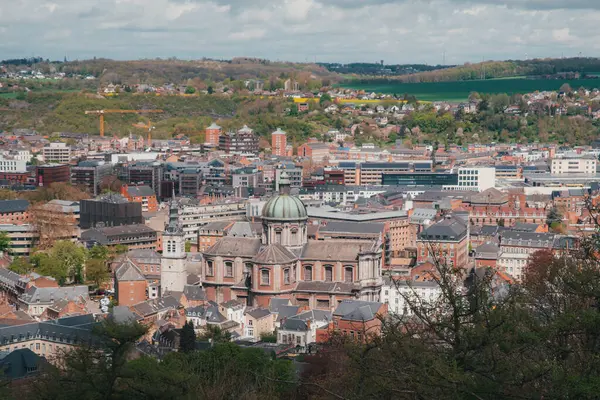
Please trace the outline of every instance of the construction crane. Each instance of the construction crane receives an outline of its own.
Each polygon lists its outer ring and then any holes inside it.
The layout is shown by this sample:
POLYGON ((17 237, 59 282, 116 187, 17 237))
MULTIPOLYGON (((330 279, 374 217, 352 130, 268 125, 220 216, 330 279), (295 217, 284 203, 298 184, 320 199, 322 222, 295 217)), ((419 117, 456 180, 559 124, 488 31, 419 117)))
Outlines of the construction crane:
POLYGON ((93 110, 85 111, 85 114, 88 115, 90 114, 99 116, 99 123, 100 137, 104 137, 105 128, 104 123, 104 115, 114 113, 122 114, 133 113, 137 114, 150 113, 161 113, 164 111, 159 109, 153 110, 128 110, 110 109, 105 110, 93 110))
POLYGON ((151 135, 151 131, 156 128, 152 125, 151 121, 147 121, 149 122, 146 124, 140 123, 136 124, 132 124, 132 126, 137 128, 146 129, 148 132, 147 143, 148 147, 151 147, 151 142, 152 138, 151 135))

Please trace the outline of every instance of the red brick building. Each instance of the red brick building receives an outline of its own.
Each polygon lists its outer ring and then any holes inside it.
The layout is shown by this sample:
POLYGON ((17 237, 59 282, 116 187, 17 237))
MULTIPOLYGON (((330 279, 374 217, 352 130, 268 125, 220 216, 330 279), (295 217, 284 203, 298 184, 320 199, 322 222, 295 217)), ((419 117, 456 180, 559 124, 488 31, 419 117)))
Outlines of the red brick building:
POLYGON ((468 257, 469 227, 461 218, 451 215, 449 215, 440 221, 428 227, 419 234, 417 240, 417 263, 432 262, 440 261, 445 262, 450 266, 463 268, 467 266, 468 257))
POLYGON ((0 201, 0 224, 11 224, 18 225, 27 224, 31 222, 31 217, 27 211, 29 207, 29 202, 26 200, 22 200, 4 200, 0 201))
POLYGON ((159 207, 157 199, 156 194, 152 188, 148 186, 143 185, 137 186, 133 186, 123 185, 121 189, 121 194, 131 202, 137 202, 142 204, 142 212, 157 212, 159 207))
POLYGON ((287 148, 286 132, 277 127, 277 131, 272 132, 272 154, 278 156, 283 157, 287 156, 286 146, 287 148))
POLYGON ((47 187, 54 183, 70 183, 71 178, 70 173, 70 166, 61 164, 47 164, 49 165, 36 166, 36 185, 41 186, 47 187))
POLYGON ((371 337, 376 337, 381 336, 382 319, 385 319, 388 313, 388 305, 384 303, 353 300, 344 300, 338 306, 333 313, 333 322, 324 328, 317 329, 317 343, 323 343, 329 340, 332 333, 340 333, 359 342, 365 342, 371 337))
POLYGON ((217 147, 219 144, 219 137, 220 137, 222 133, 222 129, 220 126, 213 122, 210 126, 206 128, 205 133, 205 142, 206 144, 211 146, 212 147, 217 147))
POLYGON ((116 297, 119 305, 124 306, 131 306, 147 300, 147 280, 136 265, 130 259, 125 259, 120 266, 115 269, 114 278, 114 285, 116 297))

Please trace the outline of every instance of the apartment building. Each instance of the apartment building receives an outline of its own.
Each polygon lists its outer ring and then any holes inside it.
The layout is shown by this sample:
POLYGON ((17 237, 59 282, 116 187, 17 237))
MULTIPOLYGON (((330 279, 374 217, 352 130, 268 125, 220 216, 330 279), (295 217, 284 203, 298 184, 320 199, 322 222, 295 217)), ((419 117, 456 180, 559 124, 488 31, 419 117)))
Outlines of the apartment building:
POLYGON ((31 219, 30 215, 27 211, 30 205, 30 203, 26 200, 17 199, 19 200, 4 200, 0 201, 0 224, 14 224, 19 225, 29 223, 31 219))
POLYGON ((245 125, 245 126, 236 132, 229 132, 220 136, 219 139, 219 149, 231 154, 257 154, 259 151, 259 139, 252 129, 245 125))
POLYGON ((286 132, 277 127, 277 131, 272 132, 272 154, 277 156, 284 157, 287 155, 286 146, 287 148, 286 132))
POLYGON ((206 128, 205 133, 205 143, 210 146, 213 147, 217 147, 219 144, 219 139, 222 133, 222 129, 220 126, 213 122, 210 126, 206 128))
POLYGON ((157 212, 159 207, 156 195, 154 191, 151 187, 145 185, 137 186, 133 186, 123 185, 121 189, 121 195, 131 202, 136 202, 141 203, 142 207, 142 212, 157 212))
POLYGON ((48 187, 53 183, 65 183, 70 182, 71 177, 70 174, 70 166, 61 164, 49 164, 45 165, 41 165, 36 167, 36 185, 48 187))
POLYGON ((596 173, 597 160, 594 158, 556 158, 551 160, 551 174, 557 175, 566 174, 578 173, 579 174, 589 174, 591 175, 596 173))
POLYGON ((43 157, 46 162, 69 163, 71 159, 72 154, 70 145, 69 147, 66 143, 58 142, 46 144, 42 150, 43 157))
POLYGON ((157 232, 153 229, 145 225, 137 224, 133 225, 126 225, 115 227, 95 228, 85 231, 81 234, 81 240, 91 247, 95 244, 107 246, 125 245, 130 249, 149 249, 156 250, 158 246, 157 240, 158 240, 157 232))
POLYGON ((39 239, 39 234, 35 227, 30 224, 0 224, 0 231, 5 232, 8 236, 10 240, 9 250, 12 255, 17 256, 29 256, 39 239))
POLYGON ((417 262, 420 263, 430 262, 434 263, 437 261, 444 262, 450 266, 463 268, 467 266, 468 256, 469 230, 468 223, 461 218, 453 215, 448 215, 445 218, 423 230, 418 236, 417 241, 417 262))
POLYGON ((75 167, 71 167, 71 184, 75 186, 84 186, 92 196, 97 196, 101 193, 100 185, 103 179, 104 178, 112 174, 112 168, 111 164, 101 161, 84 161, 79 163, 79 165, 75 167))

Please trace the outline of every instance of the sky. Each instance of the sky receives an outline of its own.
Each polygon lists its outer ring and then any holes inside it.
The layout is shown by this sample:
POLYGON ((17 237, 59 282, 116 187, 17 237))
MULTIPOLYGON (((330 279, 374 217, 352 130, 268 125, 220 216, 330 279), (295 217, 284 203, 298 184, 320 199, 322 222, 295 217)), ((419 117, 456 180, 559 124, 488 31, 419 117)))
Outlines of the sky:
POLYGON ((600 56, 600 30, 596 28, 600 17, 600 0, 211 0, 0 0, 0 59, 36 56, 61 60, 66 56, 69 60, 102 57, 124 60, 159 57, 163 58, 198 59, 204 57, 226 59, 238 56, 266 58, 272 60, 334 62, 373 62, 383 60, 388 64, 403 63, 458 64, 491 60, 584 56, 600 56))

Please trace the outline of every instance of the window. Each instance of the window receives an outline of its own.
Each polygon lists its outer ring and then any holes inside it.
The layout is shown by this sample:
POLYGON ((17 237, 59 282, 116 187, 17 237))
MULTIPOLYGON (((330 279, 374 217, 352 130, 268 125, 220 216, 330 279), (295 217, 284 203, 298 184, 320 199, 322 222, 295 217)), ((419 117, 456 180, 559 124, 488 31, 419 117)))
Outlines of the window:
POLYGON ((227 261, 226 263, 225 261, 225 277, 233 277, 233 264, 231 261, 227 261))
POLYGON ((275 233, 275 242, 279 244, 282 244, 282 231, 280 230, 276 230, 275 233))
POLYGON ((296 336, 296 342, 298 346, 300 346, 302 342, 301 340, 301 336, 296 336))
POLYGON ((269 285, 270 276, 269 271, 268 269, 262 269, 261 272, 261 285, 269 285))
POLYGON ((207 261, 207 273, 206 271, 207 276, 213 276, 214 274, 214 268, 213 261, 207 261))
POLYGON ((351 267, 346 267, 344 270, 344 281, 347 282, 353 282, 353 268, 351 267))
POLYGON ((253 326, 253 320, 250 319, 248 322, 248 326, 253 326))
POLYGON ((332 282, 333 280, 333 267, 331 266, 325 266, 325 281, 328 282, 332 282))
POLYGON ((284 284, 289 284, 290 282, 290 270, 291 269, 287 268, 285 269, 284 270, 284 284))
POLYGON ((312 266, 305 266, 304 269, 304 280, 307 281, 312 281, 312 266))

